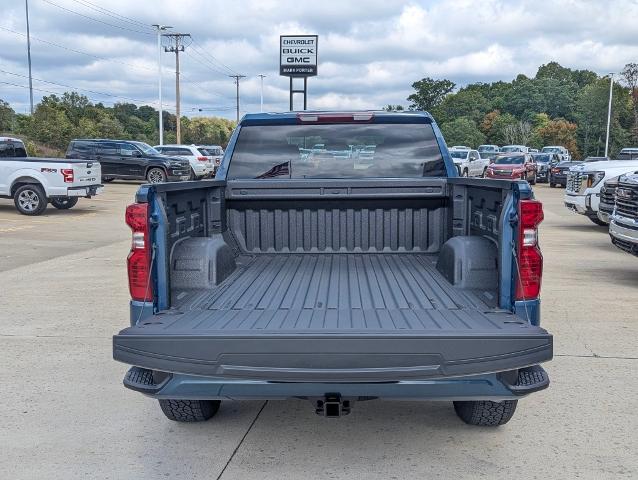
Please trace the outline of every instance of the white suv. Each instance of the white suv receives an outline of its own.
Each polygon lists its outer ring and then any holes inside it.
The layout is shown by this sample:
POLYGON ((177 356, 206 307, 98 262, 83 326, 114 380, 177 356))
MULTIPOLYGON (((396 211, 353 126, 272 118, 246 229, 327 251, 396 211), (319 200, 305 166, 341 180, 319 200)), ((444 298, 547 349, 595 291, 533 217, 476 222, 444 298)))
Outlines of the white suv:
POLYGON ((562 161, 567 161, 565 162, 571 161, 571 157, 568 149, 562 146, 546 146, 542 148, 541 153, 553 153, 557 154, 561 157, 562 161))
POLYGON ((489 158, 482 158, 477 150, 465 149, 459 149, 451 148, 449 152, 460 176, 467 177, 483 177, 490 162, 489 158))
POLYGON ((600 202, 600 191, 605 181, 611 178, 638 170, 638 159, 634 160, 614 160, 584 163, 571 167, 566 179, 566 192, 564 198, 565 206, 575 212, 586 216, 594 223, 601 225, 608 225, 603 219, 599 218, 597 214, 600 202))
POLYGON ((212 156, 205 150, 194 145, 184 145, 171 144, 167 145, 160 145, 153 147, 162 154, 174 157, 181 157, 189 160, 191 168, 190 180, 205 178, 213 176, 215 169, 212 156))

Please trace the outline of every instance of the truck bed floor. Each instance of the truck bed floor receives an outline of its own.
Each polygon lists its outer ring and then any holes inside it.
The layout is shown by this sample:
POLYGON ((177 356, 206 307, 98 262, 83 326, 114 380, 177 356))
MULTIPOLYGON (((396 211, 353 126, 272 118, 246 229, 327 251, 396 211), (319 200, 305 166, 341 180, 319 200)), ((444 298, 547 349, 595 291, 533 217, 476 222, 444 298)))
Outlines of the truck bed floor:
POLYGON ((302 330, 319 331, 348 329, 374 331, 413 330, 490 330, 503 328, 503 318, 511 319, 511 314, 493 309, 494 295, 488 292, 465 291, 452 286, 435 268, 436 256, 424 254, 349 254, 277 254, 240 257, 238 269, 218 287, 212 290, 178 293, 173 300, 177 310, 183 312, 171 328, 184 328, 202 332, 213 330, 302 330))

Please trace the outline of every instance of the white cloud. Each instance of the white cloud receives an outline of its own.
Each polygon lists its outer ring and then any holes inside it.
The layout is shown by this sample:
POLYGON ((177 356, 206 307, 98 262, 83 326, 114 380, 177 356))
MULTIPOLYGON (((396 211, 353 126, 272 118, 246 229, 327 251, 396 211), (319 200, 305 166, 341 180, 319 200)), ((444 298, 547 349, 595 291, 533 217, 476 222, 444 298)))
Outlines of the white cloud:
MULTIPOLYGON (((61 6, 125 29, 98 23, 43 2, 31 2, 31 24, 34 77, 102 92, 156 102, 156 47, 150 24, 161 22, 174 25, 173 31, 190 32, 196 42, 181 56, 183 112, 190 113, 199 108, 221 108, 220 114, 233 116, 235 88, 226 66, 248 76, 241 84, 242 110, 258 111, 260 86, 257 74, 267 74, 264 84, 265 109, 275 111, 288 109, 288 79, 278 75, 278 43, 280 34, 319 33, 319 77, 309 79, 309 106, 313 108, 378 108, 389 103, 407 103, 411 83, 425 76, 450 79, 460 85, 475 81, 511 80, 518 72, 533 75, 540 64, 555 60, 568 67, 591 69, 601 74, 621 69, 625 63, 638 60, 635 20, 638 16, 638 3, 630 0, 600 1, 468 0, 411 1, 377 0, 362 2, 335 0, 251 0, 231 2, 224 0, 138 0, 114 0, 98 4, 127 18, 108 16, 71 0, 56 0, 61 6), (91 54, 83 55, 36 40, 37 38, 91 54)), ((0 30, 0 69, 21 74, 26 74, 25 37, 0 30)), ((24 32, 23 3, 1 0, 3 13, 0 26, 24 32)), ((165 103, 174 103, 174 55, 163 54, 165 103)), ((23 88, 0 84, 0 96, 24 111, 28 94, 23 88)), ((0 81, 26 85, 26 79, 0 73, 0 81)), ((61 92, 66 88, 35 82, 40 89, 61 92)), ((92 99, 117 101, 109 97, 87 93, 92 99)), ((47 93, 36 91, 36 99, 47 93)))

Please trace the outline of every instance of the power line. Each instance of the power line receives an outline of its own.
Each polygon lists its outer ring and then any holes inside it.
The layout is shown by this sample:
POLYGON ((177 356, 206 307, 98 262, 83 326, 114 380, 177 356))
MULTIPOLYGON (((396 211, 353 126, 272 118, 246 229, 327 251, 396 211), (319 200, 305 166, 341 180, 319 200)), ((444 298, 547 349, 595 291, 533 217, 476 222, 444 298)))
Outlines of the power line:
MULTIPOLYGON (((29 85, 22 85, 10 82, 0 80, 0 84, 2 84, 22 88, 29 89, 29 85)), ((51 94, 56 95, 60 95, 60 92, 53 91, 36 87, 33 87, 33 90, 37 91, 51 94)), ((115 102, 100 100, 94 98, 86 97, 90 100, 95 103, 107 103, 113 105, 120 102, 115 102)))
MULTIPOLYGON (((111 59, 75 49, 46 40, 37 37, 31 36, 31 40, 35 40, 49 45, 79 54, 105 61, 116 63, 127 66, 140 69, 147 70, 155 72, 156 70, 152 68, 140 65, 133 64, 121 61, 115 59, 111 59)), ((15 31, 2 26, 0 26, 0 29, 24 37, 26 37, 26 35, 20 32, 15 31)))
POLYGON ((191 53, 186 54, 196 62, 202 65, 212 71, 224 77, 229 75, 229 73, 218 69, 217 70, 216 66, 211 63, 195 51, 192 52, 197 54, 201 60, 200 60, 191 54, 193 53, 191 53))
POLYGON ((110 23, 93 17, 89 16, 68 8, 64 7, 49 0, 40 0, 53 6, 68 12, 99 23, 117 28, 128 31, 140 34, 149 35, 153 35, 153 33, 134 29, 110 23))
MULTIPOLYGON (((122 96, 105 92, 97 91, 76 86, 49 81, 37 78, 33 78, 33 80, 40 82, 72 89, 75 90, 79 90, 95 94, 100 95, 127 100, 138 103, 157 105, 157 102, 151 102, 147 101, 124 96, 122 96)), ((19 74, 14 72, 10 72, 2 69, 0 69, 0 72, 6 74, 15 76, 23 78, 29 78, 25 75, 19 74)), ((176 105, 169 104, 173 107, 176 105)))
POLYGON ((88 8, 116 19, 133 24, 139 26, 143 27, 148 28, 148 25, 144 22, 133 19, 133 18, 122 15, 90 2, 86 0, 71 0, 88 8))
POLYGON ((228 66, 219 60, 214 56, 206 51, 198 45, 192 44, 192 48, 196 51, 203 57, 209 60, 213 64, 218 64, 230 73, 237 74, 238 72, 228 66))

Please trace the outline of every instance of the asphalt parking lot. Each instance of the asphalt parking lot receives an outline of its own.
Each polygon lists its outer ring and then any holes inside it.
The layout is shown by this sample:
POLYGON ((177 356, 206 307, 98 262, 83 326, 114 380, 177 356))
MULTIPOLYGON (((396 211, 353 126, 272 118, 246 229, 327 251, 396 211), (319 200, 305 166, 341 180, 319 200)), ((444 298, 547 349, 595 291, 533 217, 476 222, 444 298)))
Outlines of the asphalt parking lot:
POLYGON ((129 183, 108 184, 104 195, 88 200, 82 199, 74 209, 61 212, 50 207, 42 217, 20 217, 9 200, 0 200, 0 378, 4 408, 0 441, 0 477, 10 479, 141 478, 235 479, 302 478, 455 478, 638 478, 638 315, 638 259, 612 247, 606 229, 566 210, 562 203, 563 190, 537 184, 534 191, 545 206, 545 220, 541 227, 541 243, 545 260, 542 324, 555 335, 555 359, 546 366, 552 381, 549 389, 522 400, 511 423, 497 429, 470 427, 458 420, 450 403, 384 402, 358 402, 351 415, 337 420, 316 417, 307 401, 224 402, 219 414, 209 422, 191 425, 166 421, 155 402, 123 388, 121 382, 127 366, 111 360, 111 335, 128 323, 128 298, 125 263, 131 235, 123 220, 124 206, 132 201, 137 185, 129 183))

